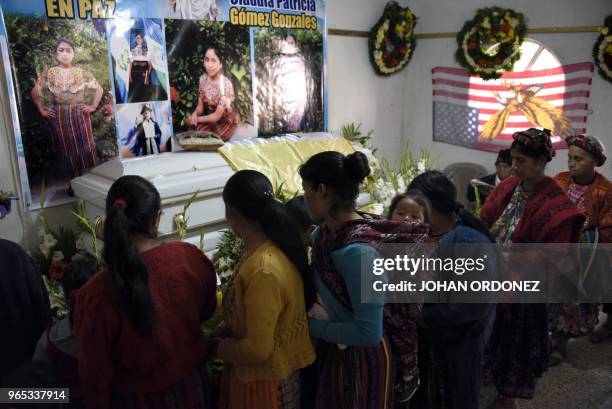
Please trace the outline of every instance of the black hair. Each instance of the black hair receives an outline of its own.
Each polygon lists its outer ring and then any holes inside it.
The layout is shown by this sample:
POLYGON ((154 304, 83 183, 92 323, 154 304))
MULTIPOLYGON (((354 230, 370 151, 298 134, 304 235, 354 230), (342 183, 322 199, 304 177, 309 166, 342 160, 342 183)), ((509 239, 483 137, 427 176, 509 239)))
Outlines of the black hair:
POLYGON ((237 211, 244 217, 261 229, 268 239, 275 243, 294 265, 301 275, 303 283, 306 308, 310 308, 314 302, 316 294, 313 279, 308 262, 307 254, 297 222, 282 203, 275 199, 271 182, 266 176, 259 172, 252 170, 240 170, 230 177, 223 190, 223 200, 227 206, 237 211))
POLYGON ((75 45, 73 41, 65 37, 61 37, 56 40, 55 46, 54 49, 56 53, 57 51, 57 49, 61 43, 65 43, 71 46, 74 52, 75 48, 75 45))
POLYGON ((209 50, 213 50, 219 61, 223 66, 224 60, 224 56, 219 47, 215 45, 208 45, 204 50, 204 57, 209 50))
POLYGON ((355 201, 359 192, 359 186, 370 173, 370 169, 366 155, 358 151, 346 156, 338 152, 332 151, 327 151, 316 154, 309 159, 300 167, 299 171, 301 178, 315 188, 322 184, 333 194, 332 204, 330 211, 332 214, 340 210, 350 211, 355 209, 355 201))
POLYGON ((95 257, 85 256, 72 259, 65 267, 62 279, 62 287, 64 294, 68 300, 69 304, 69 317, 71 324, 73 321, 73 312, 74 308, 73 301, 71 294, 74 290, 80 289, 93 275, 101 269, 95 257))
POLYGON ((461 223, 478 231, 487 237, 491 242, 495 242, 487 226, 479 219, 469 212, 465 210, 461 204, 456 201, 457 193, 457 189, 451 180, 441 172, 433 170, 422 173, 414 178, 410 184, 408 190, 416 189, 422 192, 426 196, 430 203, 432 208, 444 214, 456 214, 461 223))
POLYGON ((520 153, 533 159, 537 159, 541 156, 544 156, 547 163, 551 161, 555 154, 550 137, 551 131, 547 129, 541 130, 534 128, 530 128, 527 130, 518 132, 513 135, 514 140, 510 148, 511 150, 515 149, 519 151, 520 153))
POLYGON ((152 110, 148 105, 144 104, 140 114, 143 115, 145 111, 149 111, 152 115, 152 110))
POLYGON ((311 218, 307 211, 305 204, 304 197, 302 196, 296 196, 288 201, 285 205, 288 211, 293 217, 302 232, 306 232, 314 223, 311 218))
POLYGON ((396 208, 399 202, 404 199, 408 199, 412 200, 418 204, 423 210, 424 222, 429 224, 431 221, 431 205, 429 201, 425 195, 419 190, 415 189, 411 189, 402 194, 397 194, 392 200, 389 209, 387 218, 391 219, 396 208))
POLYGON ((145 35, 143 31, 136 31, 134 35, 134 41, 135 45, 137 45, 136 41, 136 37, 141 37, 143 41, 143 48, 147 49, 147 43, 145 35))
POLYGON ((504 163, 510 166, 512 166, 512 164, 511 149, 503 149, 499 151, 495 164, 496 165, 499 163, 504 163))
POLYGON ((161 203, 160 195, 154 186, 148 181, 140 176, 128 175, 117 179, 110 188, 106 200, 106 218, 104 226, 104 247, 103 256, 107 269, 110 274, 117 301, 132 323, 141 334, 146 335, 153 333, 155 321, 155 307, 149 288, 147 267, 136 245, 137 236, 153 238, 157 235, 154 226, 160 211, 161 203))

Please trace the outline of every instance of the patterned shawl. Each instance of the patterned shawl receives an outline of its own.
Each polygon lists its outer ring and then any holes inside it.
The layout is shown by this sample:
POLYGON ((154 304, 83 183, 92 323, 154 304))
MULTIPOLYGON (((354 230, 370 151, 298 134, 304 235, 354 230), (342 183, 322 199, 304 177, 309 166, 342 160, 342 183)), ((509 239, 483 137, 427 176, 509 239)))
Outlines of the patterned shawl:
MULTIPOLYGON (((512 235, 512 243, 578 243, 585 216, 573 205, 561 187, 551 177, 545 177, 534 190, 528 200, 523 214, 512 235)), ((519 177, 511 176, 500 183, 493 191, 482 208, 480 214, 481 219, 490 227, 496 222, 503 212, 520 182, 519 177)))
MULTIPOLYGON (((344 307, 350 311, 352 307, 344 278, 337 270, 332 259, 332 252, 351 244, 358 243, 368 244, 375 248, 387 243, 424 243, 427 237, 428 226, 420 224, 386 220, 374 215, 362 214, 366 219, 353 220, 344 223, 336 231, 332 231, 324 225, 321 226, 313 244, 313 264, 322 281, 344 307)), ((385 304, 383 311, 383 325, 385 334, 389 337, 390 341, 404 368, 408 367, 413 374, 417 374, 416 363, 416 324, 410 304, 385 304)))

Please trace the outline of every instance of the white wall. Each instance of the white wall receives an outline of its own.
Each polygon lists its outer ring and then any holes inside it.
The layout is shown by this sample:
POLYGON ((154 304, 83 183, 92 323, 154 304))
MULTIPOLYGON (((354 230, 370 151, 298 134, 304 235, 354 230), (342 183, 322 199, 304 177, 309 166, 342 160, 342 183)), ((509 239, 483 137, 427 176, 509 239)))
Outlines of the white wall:
MULTIPOLYGON (((419 40, 413 59, 405 70, 403 133, 414 141, 415 148, 428 147, 437 159, 436 164, 441 168, 453 162, 472 162, 481 164, 492 171, 496 154, 477 151, 432 141, 432 110, 431 69, 436 66, 458 66, 453 57, 457 46, 455 38, 419 40)), ((459 31, 466 20, 472 19, 475 9, 496 5, 509 7, 521 12, 527 17, 529 27, 600 26, 606 15, 612 13, 612 2, 608 0, 587 0, 579 2, 572 0, 452 0, 430 0, 411 3, 411 8, 418 18, 417 33, 459 31)), ((588 117, 587 131, 600 137, 608 148, 608 152, 612 152, 612 86, 594 72, 589 105, 593 113, 588 117)), ((592 47, 597 38, 597 33, 581 33, 577 34, 542 34, 528 36, 542 42, 554 52, 563 64, 592 61, 592 47)), ((566 169, 566 150, 561 150, 549 165, 547 173, 551 175, 566 169)), ((612 178, 612 160, 608 160, 602 172, 612 178)))
MULTIPOLYGON (((374 130, 374 145, 378 147, 380 153, 391 160, 395 159, 403 147, 405 130, 404 111, 405 86, 407 78, 407 69, 388 77, 380 77, 375 74, 370 64, 368 54, 368 42, 366 38, 360 38, 328 35, 328 65, 327 69, 329 82, 329 127, 332 132, 339 133, 341 126, 351 122, 362 123, 362 131, 374 130)), ((387 0, 327 0, 327 18, 328 28, 369 31, 382 14, 387 0)), ((406 5, 405 1, 397 2, 406 5)))

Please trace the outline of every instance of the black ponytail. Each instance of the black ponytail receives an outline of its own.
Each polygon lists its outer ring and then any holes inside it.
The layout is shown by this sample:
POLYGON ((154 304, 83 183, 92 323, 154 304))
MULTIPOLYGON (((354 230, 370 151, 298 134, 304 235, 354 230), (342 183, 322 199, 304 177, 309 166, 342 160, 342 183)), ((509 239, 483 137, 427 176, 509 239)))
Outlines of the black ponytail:
POLYGON ((119 305, 141 335, 150 335, 153 331, 155 320, 155 308, 148 284, 148 271, 143 259, 136 245, 136 239, 145 237, 154 238, 158 234, 154 229, 155 222, 161 207, 161 200, 159 194, 154 186, 144 178, 137 176, 123 176, 112 185, 106 198, 106 218, 104 226, 104 247, 103 256, 107 269, 110 274, 116 297, 119 305))
POLYGON ((423 173, 414 178, 410 184, 408 190, 416 189, 422 192, 429 201, 432 208, 443 214, 449 214, 454 213, 463 224, 478 231, 484 235, 492 242, 495 242, 489 230, 485 223, 463 208, 463 205, 456 201, 457 193, 456 187, 451 180, 442 173, 438 171, 432 170, 423 173))
POLYGON ((236 210, 247 219, 256 224, 264 233, 268 239, 275 243, 294 265, 301 275, 303 283, 306 308, 310 309, 315 300, 316 294, 313 278, 309 265, 306 251, 298 224, 283 204, 275 199, 271 183, 265 175, 253 170, 243 170, 234 174, 225 185, 223 192, 223 200, 227 206, 236 210))

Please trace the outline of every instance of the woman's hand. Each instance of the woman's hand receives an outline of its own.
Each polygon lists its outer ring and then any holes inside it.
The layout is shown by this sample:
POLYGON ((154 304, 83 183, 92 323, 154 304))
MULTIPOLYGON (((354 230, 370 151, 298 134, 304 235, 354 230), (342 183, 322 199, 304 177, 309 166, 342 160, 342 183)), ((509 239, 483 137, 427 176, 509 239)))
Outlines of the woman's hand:
POLYGON ((308 312, 307 316, 313 319, 325 321, 329 321, 330 320, 329 315, 325 309, 322 305, 318 303, 314 303, 311 308, 308 312))
POLYGON ((45 108, 41 108, 40 113, 44 118, 51 119, 56 117, 55 111, 46 109, 45 108))
POLYGON ((94 112, 96 112, 95 111, 97 107, 92 105, 86 105, 82 107, 82 112, 90 114, 94 112))
POLYGON ((231 102, 229 98, 225 96, 221 97, 221 98, 218 106, 223 106, 224 108, 228 108, 231 106, 231 102))
POLYGON ((194 111, 191 116, 190 115, 187 119, 187 124, 191 126, 196 126, 198 122, 198 117, 197 112, 194 111))
POLYGON ((217 122, 221 120, 226 110, 226 108, 224 105, 223 101, 221 100, 216 109, 214 115, 214 122, 217 122))

